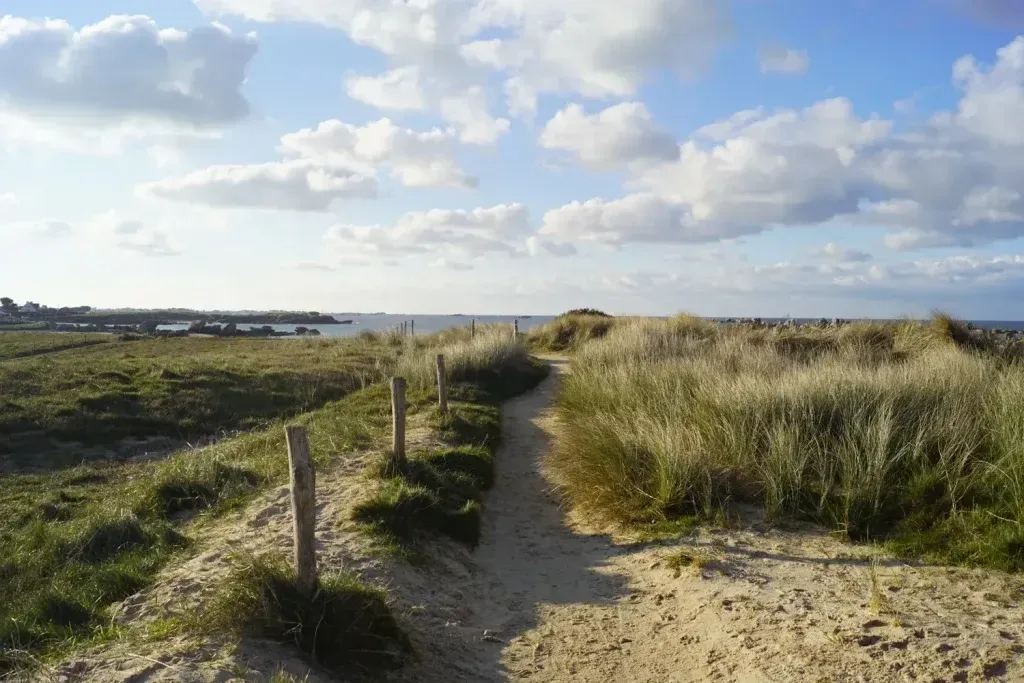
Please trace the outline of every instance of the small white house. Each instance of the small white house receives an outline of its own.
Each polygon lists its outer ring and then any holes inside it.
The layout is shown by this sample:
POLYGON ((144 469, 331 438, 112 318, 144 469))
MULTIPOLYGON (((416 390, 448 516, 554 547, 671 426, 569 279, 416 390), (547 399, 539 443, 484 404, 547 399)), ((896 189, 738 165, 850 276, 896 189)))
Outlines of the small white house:
POLYGON ((39 312, 39 304, 32 302, 28 301, 22 305, 18 309, 20 313, 34 314, 39 312))

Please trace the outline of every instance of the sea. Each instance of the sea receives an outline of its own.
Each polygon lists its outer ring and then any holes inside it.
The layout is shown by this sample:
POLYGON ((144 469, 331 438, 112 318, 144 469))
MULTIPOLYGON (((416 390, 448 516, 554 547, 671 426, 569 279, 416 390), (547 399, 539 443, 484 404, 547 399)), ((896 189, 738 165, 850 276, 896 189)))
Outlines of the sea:
MULTIPOLYGON (((351 320, 351 324, 306 324, 305 327, 318 330, 324 337, 349 337, 366 330, 380 332, 394 330, 404 322, 412 322, 416 334, 428 334, 456 327, 469 327, 474 319, 477 325, 506 324, 511 327, 518 319, 519 329, 522 333, 553 320, 555 316, 445 315, 397 315, 393 314, 361 315, 344 313, 332 314, 337 320, 351 320)), ((275 331, 294 332, 296 325, 286 324, 270 325, 275 331)), ((176 330, 187 329, 187 324, 160 325, 159 330, 176 330)), ((247 329, 263 327, 263 325, 238 324, 238 329, 247 329)))

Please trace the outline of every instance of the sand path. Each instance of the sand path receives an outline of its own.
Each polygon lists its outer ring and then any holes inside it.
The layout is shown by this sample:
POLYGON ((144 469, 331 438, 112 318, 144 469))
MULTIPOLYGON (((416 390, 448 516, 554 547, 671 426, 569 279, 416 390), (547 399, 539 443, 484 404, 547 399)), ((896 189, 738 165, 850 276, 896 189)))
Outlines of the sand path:
POLYGON ((419 664, 402 674, 403 680, 656 682, 725 681, 1024 681, 1024 585, 1019 578, 997 573, 912 565, 875 556, 870 548, 842 543, 815 528, 780 530, 754 523, 659 544, 636 544, 585 530, 567 520, 542 476, 540 462, 548 446, 552 401, 566 361, 553 360, 553 375, 534 391, 508 403, 503 410, 503 443, 497 455, 498 471, 495 487, 485 500, 483 540, 464 571, 448 576, 435 602, 445 605, 445 620, 420 643, 430 643, 419 664), (703 568, 666 568, 664 557, 681 549, 703 558, 703 568))

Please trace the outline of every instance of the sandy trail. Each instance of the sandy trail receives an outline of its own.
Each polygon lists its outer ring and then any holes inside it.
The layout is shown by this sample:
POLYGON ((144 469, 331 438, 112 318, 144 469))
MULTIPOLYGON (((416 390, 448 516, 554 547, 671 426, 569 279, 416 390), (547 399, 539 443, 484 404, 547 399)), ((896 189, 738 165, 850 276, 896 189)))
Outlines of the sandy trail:
POLYGON ((911 565, 879 556, 870 548, 842 543, 811 526, 783 531, 755 523, 658 544, 637 544, 590 531, 570 522, 551 495, 540 469, 552 422, 550 409, 565 362, 557 360, 551 377, 534 391, 506 404, 503 413, 503 443, 497 455, 497 483, 485 501, 483 541, 461 572, 446 571, 425 611, 445 614, 445 618, 421 621, 421 660, 400 677, 406 681, 578 681, 679 682, 712 680, 758 683, 769 681, 1024 681, 1024 584, 1019 578, 997 573, 911 565), (665 556, 680 549, 702 557, 703 567, 672 570, 665 566, 665 556))

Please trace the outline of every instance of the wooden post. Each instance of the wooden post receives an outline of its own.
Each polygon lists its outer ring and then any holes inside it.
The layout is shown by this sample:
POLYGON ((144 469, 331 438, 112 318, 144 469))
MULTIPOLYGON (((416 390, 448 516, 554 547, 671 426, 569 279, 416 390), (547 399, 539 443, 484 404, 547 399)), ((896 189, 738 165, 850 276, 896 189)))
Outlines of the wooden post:
POLYGON ((303 426, 291 425, 286 427, 286 434, 290 467, 291 497, 293 520, 294 559, 297 587, 302 594, 310 596, 316 591, 317 578, 315 535, 316 510, 315 505, 315 477, 306 432, 303 426))
POLYGON ((474 317, 471 321, 471 338, 475 338, 475 319, 474 317))
POLYGON ((443 354, 439 354, 436 358, 437 379, 438 387, 439 411, 441 415, 446 415, 448 411, 447 391, 445 365, 445 359, 443 354))
POLYGON ((410 320, 410 336, 415 336, 415 322, 414 320, 410 320))
POLYGON ((406 459, 405 446, 406 416, 406 379, 398 377, 392 377, 391 384, 393 423, 393 439, 392 456, 394 466, 404 467, 406 459))
POLYGON ((519 332, 518 319, 514 319, 513 326, 513 340, 517 340, 519 335, 519 332))

